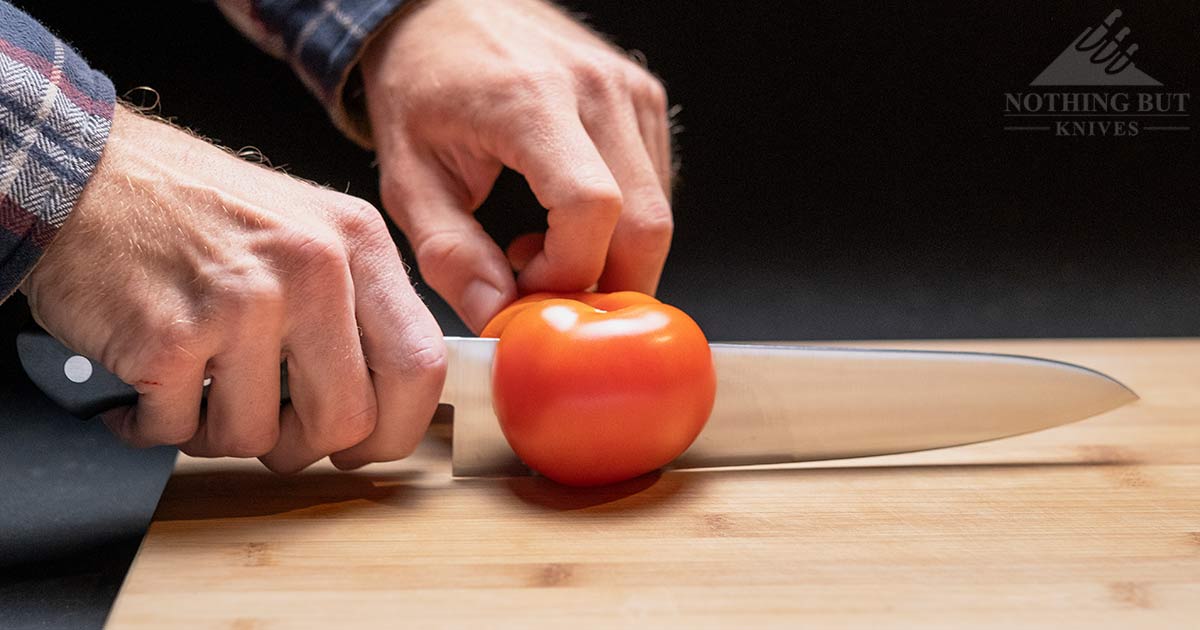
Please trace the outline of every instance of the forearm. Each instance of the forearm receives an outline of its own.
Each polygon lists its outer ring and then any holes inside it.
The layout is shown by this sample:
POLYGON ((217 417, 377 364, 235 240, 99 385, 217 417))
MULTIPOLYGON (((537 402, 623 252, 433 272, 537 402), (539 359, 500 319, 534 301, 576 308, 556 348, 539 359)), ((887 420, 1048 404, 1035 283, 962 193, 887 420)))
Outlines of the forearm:
POLYGON ((313 94, 325 105, 335 125, 354 141, 364 146, 371 146, 369 125, 357 95, 357 65, 368 43, 397 12, 407 0, 216 0, 228 20, 266 52, 287 62, 313 94))
POLYGON ((115 96, 111 82, 29 16, 0 0, 0 302, 10 296, 27 276, 66 221, 98 163, 111 126, 115 96))

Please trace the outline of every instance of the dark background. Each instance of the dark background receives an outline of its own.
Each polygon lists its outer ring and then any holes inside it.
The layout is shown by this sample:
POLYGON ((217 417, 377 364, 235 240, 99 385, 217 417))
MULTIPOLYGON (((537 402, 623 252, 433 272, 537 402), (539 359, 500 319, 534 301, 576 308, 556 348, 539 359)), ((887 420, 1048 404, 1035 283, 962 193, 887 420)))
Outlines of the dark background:
MULTIPOLYGON (((980 337, 1172 336, 1200 334, 1199 130, 1186 133, 1145 132, 1134 138, 1067 138, 1003 131, 1003 93, 1022 91, 1077 35, 1116 8, 1108 2, 927 3, 913 8, 858 1, 734 2, 577 0, 569 3, 622 46, 642 50, 680 106, 682 171, 675 198, 676 240, 659 295, 694 315, 713 340, 980 337)), ((24 316, 24 304, 15 298, 0 309, 0 452, 4 494, 0 499, 0 625, 97 625, 103 618, 169 466, 169 452, 138 453, 116 446, 100 429, 57 416, 18 374, 11 349, 12 324, 24 316)), ((257 146, 278 166, 378 203, 372 157, 339 136, 287 68, 246 44, 208 3, 135 1, 82 3, 17 0, 112 77, 120 93, 145 85, 159 90, 163 113, 231 147, 257 146)), ((1141 68, 1175 92, 1200 91, 1200 4, 1182 1, 1125 5, 1141 68)), ((518 177, 505 176, 479 216, 501 242, 539 223, 536 205, 518 177)), ((449 335, 466 331, 445 306, 425 287, 421 289, 449 335)))

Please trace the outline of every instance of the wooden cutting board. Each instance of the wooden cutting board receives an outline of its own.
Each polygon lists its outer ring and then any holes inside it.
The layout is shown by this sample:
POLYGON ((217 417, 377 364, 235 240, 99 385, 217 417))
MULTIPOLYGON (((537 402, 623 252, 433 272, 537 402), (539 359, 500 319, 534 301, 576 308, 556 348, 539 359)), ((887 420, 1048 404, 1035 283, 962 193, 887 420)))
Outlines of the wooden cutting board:
POLYGON ((275 477, 252 461, 180 459, 110 618, 112 628, 142 628, 585 627, 759 628, 764 627, 1200 627, 1200 340, 1087 341, 949 342, 868 345, 1013 352, 1076 362, 1109 373, 1142 394, 1141 402, 1084 422, 1002 441, 918 454, 752 469, 666 473, 599 490, 566 489, 541 479, 451 480, 448 437, 432 434, 410 460, 344 474, 322 464, 294 477, 275 477))

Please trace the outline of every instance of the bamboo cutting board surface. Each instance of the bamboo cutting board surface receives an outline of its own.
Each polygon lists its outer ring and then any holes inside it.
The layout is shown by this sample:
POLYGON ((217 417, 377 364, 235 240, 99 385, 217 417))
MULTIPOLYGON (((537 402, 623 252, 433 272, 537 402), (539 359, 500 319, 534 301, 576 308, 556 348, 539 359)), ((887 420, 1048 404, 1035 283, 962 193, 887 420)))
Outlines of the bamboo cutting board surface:
POLYGON ((1140 393, 1142 401, 1088 421, 1007 440, 918 454, 748 469, 664 473, 597 490, 566 489, 539 478, 451 480, 448 436, 431 434, 413 458, 346 474, 322 464, 294 477, 275 477, 252 461, 180 459, 109 620, 112 628, 163 628, 568 627, 760 628, 765 627, 1200 627, 1200 340, 1078 341, 879 343, 861 345, 1012 352, 1076 362, 1109 373, 1140 393))

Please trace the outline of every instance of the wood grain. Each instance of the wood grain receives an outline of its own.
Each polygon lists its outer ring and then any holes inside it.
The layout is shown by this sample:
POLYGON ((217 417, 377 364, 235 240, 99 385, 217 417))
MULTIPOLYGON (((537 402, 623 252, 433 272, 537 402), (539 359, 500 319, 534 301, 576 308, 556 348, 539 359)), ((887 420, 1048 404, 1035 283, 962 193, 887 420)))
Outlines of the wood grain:
POLYGON ((110 618, 112 628, 580 627, 1033 627, 1196 628, 1200 617, 1200 340, 876 343, 859 345, 1004 351, 1076 362, 1111 374, 1143 396, 1134 405, 1076 424, 1007 440, 918 454, 775 467, 665 473, 598 490, 567 490, 540 479, 451 480, 447 436, 432 434, 410 460, 344 474, 322 464, 294 477, 275 477, 252 462, 181 458, 110 618))

